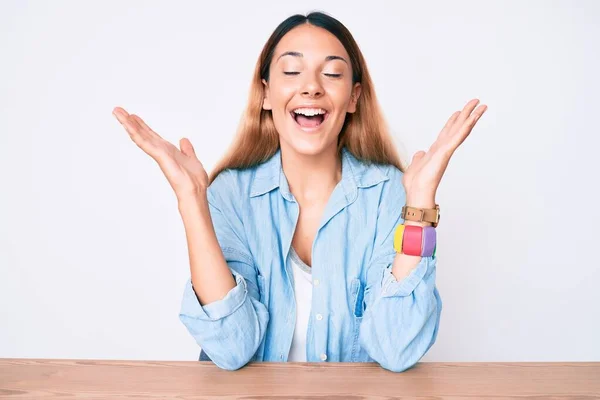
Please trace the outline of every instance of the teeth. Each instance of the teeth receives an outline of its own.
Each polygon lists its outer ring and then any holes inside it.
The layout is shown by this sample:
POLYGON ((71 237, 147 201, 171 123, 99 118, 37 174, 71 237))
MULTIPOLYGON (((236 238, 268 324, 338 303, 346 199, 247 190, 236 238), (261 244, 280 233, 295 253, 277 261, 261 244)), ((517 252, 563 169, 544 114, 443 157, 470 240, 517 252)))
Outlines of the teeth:
POLYGON ((326 113, 326 111, 322 109, 318 108, 299 108, 292 111, 297 114, 301 114, 307 116, 322 115, 326 113))

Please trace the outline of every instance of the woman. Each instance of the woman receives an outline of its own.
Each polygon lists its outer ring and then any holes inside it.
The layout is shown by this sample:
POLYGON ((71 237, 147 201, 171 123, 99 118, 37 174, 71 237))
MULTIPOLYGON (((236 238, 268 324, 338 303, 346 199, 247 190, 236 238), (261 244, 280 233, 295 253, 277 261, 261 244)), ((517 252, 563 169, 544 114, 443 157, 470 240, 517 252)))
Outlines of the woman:
POLYGON ((442 305, 436 285, 435 227, 440 216, 434 196, 451 155, 467 136, 486 108, 476 98, 452 115, 428 152, 416 152, 408 169, 401 164, 384 123, 363 56, 349 31, 337 20, 318 11, 305 16, 295 15, 280 23, 266 43, 256 66, 248 104, 235 142, 209 178, 188 139, 181 138, 178 149, 149 128, 141 118, 118 107, 113 112, 134 142, 158 163, 175 192, 185 228, 191 272, 184 291, 180 318, 208 358, 221 368, 235 371, 250 361, 376 361, 386 369, 399 372, 413 366, 436 341, 442 305))

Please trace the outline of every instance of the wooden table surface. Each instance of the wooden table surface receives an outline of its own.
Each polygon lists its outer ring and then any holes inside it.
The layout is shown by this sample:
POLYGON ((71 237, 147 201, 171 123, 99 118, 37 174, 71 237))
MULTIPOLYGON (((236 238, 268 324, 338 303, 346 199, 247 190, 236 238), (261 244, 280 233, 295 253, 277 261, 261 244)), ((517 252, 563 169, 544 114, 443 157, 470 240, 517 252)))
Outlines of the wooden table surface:
POLYGON ((191 362, 46 359, 22 359, 0 358, 0 398, 23 399, 37 398, 100 399, 153 399, 157 398, 208 399, 242 398, 249 399, 373 399, 403 398, 494 399, 508 398, 521 399, 564 399, 568 398, 591 399, 600 398, 600 363, 458 363, 422 362, 402 373, 390 372, 373 363, 252 363, 237 371, 221 370, 210 362, 191 362))

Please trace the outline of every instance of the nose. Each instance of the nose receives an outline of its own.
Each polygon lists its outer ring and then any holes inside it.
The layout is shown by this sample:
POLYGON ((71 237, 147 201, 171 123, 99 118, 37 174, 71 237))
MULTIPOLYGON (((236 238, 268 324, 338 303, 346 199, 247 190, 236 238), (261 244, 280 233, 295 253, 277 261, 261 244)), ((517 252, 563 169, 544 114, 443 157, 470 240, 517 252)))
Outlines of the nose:
POLYGON ((318 77, 313 74, 306 74, 305 77, 306 77, 301 88, 301 92, 303 96, 314 97, 318 97, 323 96, 324 90, 320 81, 318 77))

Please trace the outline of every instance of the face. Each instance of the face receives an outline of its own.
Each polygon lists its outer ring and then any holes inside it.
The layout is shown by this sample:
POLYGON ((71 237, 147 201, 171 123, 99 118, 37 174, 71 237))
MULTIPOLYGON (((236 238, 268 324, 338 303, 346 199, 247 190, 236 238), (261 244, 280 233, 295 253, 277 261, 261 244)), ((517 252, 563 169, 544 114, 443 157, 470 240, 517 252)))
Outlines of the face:
POLYGON ((271 110, 275 126, 279 134, 281 146, 290 148, 299 153, 309 155, 316 155, 328 149, 337 148, 337 139, 342 127, 347 113, 355 112, 360 89, 360 83, 353 84, 350 59, 343 45, 335 36, 324 29, 308 24, 304 24, 289 31, 281 40, 276 47, 270 67, 269 82, 263 81, 265 92, 262 109, 271 110))

